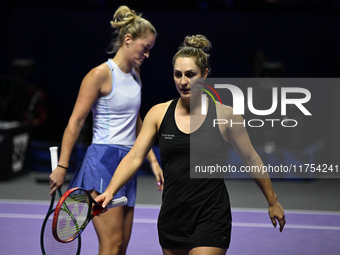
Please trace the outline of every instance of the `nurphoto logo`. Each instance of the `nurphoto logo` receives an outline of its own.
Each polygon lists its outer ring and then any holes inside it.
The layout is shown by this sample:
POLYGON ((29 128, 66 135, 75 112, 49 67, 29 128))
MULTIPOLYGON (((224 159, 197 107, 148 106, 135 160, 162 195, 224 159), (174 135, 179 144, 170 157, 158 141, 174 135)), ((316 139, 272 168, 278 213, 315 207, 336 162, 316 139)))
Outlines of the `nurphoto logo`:
MULTIPOLYGON (((271 106, 266 109, 257 109, 254 105, 254 98, 253 87, 247 87, 247 94, 246 100, 242 90, 237 85, 217 83, 211 86, 205 83, 199 83, 210 89, 218 99, 222 106, 222 101, 220 96, 216 89, 227 90, 231 93, 233 104, 233 114, 245 115, 245 106, 247 107, 248 111, 257 116, 268 116, 280 109, 280 116, 287 116, 287 106, 294 105, 306 116, 312 116, 311 112, 303 105, 310 101, 311 97, 311 93, 308 89, 300 87, 271 87, 271 106), (289 97, 290 94, 294 94, 296 98, 289 97)), ((268 118, 264 119, 253 119, 245 120, 240 123, 232 122, 232 120, 220 119, 214 119, 213 126, 230 123, 230 125, 242 125, 252 127, 262 127, 267 123, 274 127, 276 122, 280 123, 282 127, 294 127, 298 125, 298 121, 294 119, 282 118, 281 119, 275 118, 268 118)), ((207 93, 201 95, 201 114, 206 116, 207 112, 207 94, 211 97, 215 103, 215 106, 217 103, 213 94, 206 89, 197 87, 207 93)), ((262 100, 269 100, 267 98, 262 100)))

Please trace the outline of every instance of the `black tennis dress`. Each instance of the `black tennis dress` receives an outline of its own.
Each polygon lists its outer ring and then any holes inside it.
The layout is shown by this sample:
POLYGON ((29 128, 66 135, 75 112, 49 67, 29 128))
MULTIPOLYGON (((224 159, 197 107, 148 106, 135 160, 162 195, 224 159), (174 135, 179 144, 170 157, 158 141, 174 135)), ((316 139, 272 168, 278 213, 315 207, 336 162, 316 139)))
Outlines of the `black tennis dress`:
POLYGON ((212 123, 214 118, 216 119, 216 109, 213 102, 209 101, 208 113, 205 120, 199 129, 190 134, 186 134, 180 131, 175 122, 175 109, 179 98, 172 100, 163 119, 159 132, 159 143, 162 167, 163 167, 165 183, 162 198, 162 204, 158 220, 158 227, 159 241, 161 246, 166 249, 190 249, 201 246, 229 248, 231 229, 231 216, 229 196, 223 179, 196 179, 190 178, 190 136, 195 135, 199 135, 204 132, 203 140, 201 141, 204 146, 195 146, 195 150, 203 150, 202 153, 208 158, 212 158, 219 154, 226 155, 228 144, 223 138, 218 127, 214 129, 212 123))

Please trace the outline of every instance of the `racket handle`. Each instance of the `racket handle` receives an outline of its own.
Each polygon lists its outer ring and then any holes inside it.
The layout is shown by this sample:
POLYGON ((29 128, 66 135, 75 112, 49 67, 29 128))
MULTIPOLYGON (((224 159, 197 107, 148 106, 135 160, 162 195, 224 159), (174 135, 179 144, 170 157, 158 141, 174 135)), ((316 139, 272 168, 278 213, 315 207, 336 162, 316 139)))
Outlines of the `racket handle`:
POLYGON ((114 207, 123 206, 127 204, 128 199, 124 196, 121 197, 117 199, 113 199, 110 203, 109 202, 106 208, 109 209, 114 207))
POLYGON ((49 148, 51 157, 51 167, 52 171, 57 168, 58 160, 58 147, 54 146, 55 147, 51 147, 49 148))

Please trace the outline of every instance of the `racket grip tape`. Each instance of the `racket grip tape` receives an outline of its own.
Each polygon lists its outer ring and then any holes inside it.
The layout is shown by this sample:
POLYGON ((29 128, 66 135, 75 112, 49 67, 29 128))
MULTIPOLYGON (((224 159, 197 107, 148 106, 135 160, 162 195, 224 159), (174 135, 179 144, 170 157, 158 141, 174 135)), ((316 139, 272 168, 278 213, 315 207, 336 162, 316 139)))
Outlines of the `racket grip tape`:
POLYGON ((56 169, 57 168, 58 160, 58 147, 54 146, 55 147, 51 147, 49 148, 51 157, 51 165, 52 171, 56 169))
POLYGON ((117 199, 113 199, 110 203, 108 203, 106 207, 107 209, 120 206, 123 206, 127 204, 128 200, 125 196, 123 196, 117 199))

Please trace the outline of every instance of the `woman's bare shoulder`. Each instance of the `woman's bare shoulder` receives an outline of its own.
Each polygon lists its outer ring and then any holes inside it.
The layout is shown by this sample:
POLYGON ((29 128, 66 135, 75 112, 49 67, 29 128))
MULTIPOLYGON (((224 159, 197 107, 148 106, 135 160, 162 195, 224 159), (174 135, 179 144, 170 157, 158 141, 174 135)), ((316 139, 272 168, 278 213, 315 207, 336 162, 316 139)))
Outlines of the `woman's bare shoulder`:
POLYGON ((166 111, 172 101, 173 100, 169 100, 169 101, 157 104, 152 107, 149 112, 153 114, 157 114, 158 115, 162 113, 164 113, 163 115, 164 115, 166 111))
POLYGON ((222 104, 223 105, 219 104, 216 104, 217 117, 221 119, 231 119, 233 116, 233 108, 230 106, 222 104))

